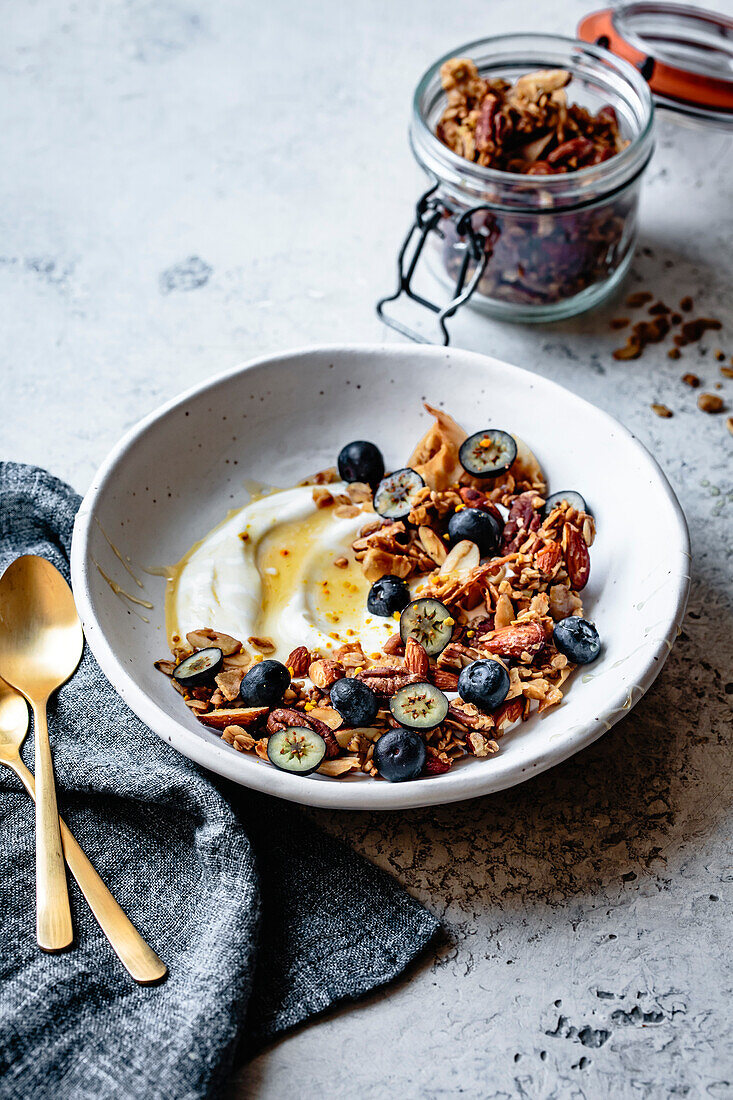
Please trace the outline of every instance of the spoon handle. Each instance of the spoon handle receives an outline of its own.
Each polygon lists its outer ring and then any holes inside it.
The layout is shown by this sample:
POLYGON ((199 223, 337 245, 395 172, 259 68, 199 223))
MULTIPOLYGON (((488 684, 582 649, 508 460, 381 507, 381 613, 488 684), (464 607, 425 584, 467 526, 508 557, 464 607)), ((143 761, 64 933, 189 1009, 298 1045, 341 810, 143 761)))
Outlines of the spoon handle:
POLYGON ((53 952, 62 950, 72 943, 73 933, 66 875, 63 857, 52 759, 49 741, 45 701, 33 701, 35 755, 38 790, 36 801, 36 919, 37 941, 42 950, 53 952))
MULTIPOLYGON (((141 936, 114 898, 63 820, 59 819, 64 856, 72 873, 109 942, 132 977, 140 984, 149 984, 160 980, 167 972, 167 967, 141 936)), ((16 760, 11 766, 32 798, 36 799, 36 787, 33 775, 21 760, 16 760)))

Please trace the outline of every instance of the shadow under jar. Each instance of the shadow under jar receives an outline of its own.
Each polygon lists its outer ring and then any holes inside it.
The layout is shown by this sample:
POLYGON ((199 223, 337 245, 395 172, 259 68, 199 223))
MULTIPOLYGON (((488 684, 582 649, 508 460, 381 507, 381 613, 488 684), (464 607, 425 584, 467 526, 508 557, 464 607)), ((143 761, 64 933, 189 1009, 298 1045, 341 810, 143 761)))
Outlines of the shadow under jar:
MULTIPOLYGON (((460 217, 478 206, 470 220, 488 260, 471 302, 497 318, 521 322, 553 321, 587 310, 609 294, 622 279, 631 262, 637 236, 637 215, 641 178, 653 152, 653 107, 648 85, 638 71, 606 50, 559 36, 528 34, 500 36, 470 43, 438 60, 421 79, 414 98, 409 140, 417 161, 432 181, 444 212, 425 254, 433 273, 452 290, 465 259, 467 239, 457 231, 460 217), (455 154, 435 134, 447 101, 440 74, 442 64, 454 57, 470 58, 483 78, 514 81, 535 70, 566 69, 573 77, 567 88, 568 100, 596 113, 601 107, 613 106, 626 147, 600 164, 556 175, 527 175, 484 167, 455 154)), ((470 263, 466 282, 476 266, 470 263)))

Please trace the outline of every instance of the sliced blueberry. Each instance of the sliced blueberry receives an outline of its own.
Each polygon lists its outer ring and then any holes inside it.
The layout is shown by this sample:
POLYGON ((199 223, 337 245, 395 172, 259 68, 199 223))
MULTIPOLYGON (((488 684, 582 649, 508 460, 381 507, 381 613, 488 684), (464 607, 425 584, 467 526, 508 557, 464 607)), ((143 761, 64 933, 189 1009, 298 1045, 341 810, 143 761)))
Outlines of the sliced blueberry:
POLYGON ((281 662, 274 660, 264 660, 251 668, 244 677, 240 689, 241 697, 247 705, 273 706, 281 700, 290 683, 291 678, 289 670, 281 662))
POLYGON ((461 671, 458 681, 458 693, 465 702, 471 703, 483 710, 490 711, 500 706, 505 700, 510 687, 510 677, 503 665, 492 659, 474 661, 461 671))
POLYGON ((373 760, 381 776, 391 782, 399 782, 415 779, 420 775, 426 759, 426 748, 420 736, 412 730, 402 728, 389 731, 381 736, 374 746, 373 760))
POLYGON ((217 647, 210 647, 198 651, 183 660, 173 671, 173 677, 182 687, 193 687, 211 683, 216 675, 221 671, 223 660, 222 650, 217 647))
POLYGON ((553 494, 547 499, 543 509, 543 516, 546 518, 552 511, 556 507, 564 501, 576 510, 589 514, 586 502, 579 492, 572 490, 564 490, 553 494))
POLYGON ((300 775, 307 775, 318 769, 326 754, 326 742, 319 734, 307 727, 287 727, 268 737, 267 752, 270 762, 279 769, 300 775))
POLYGON ((385 469, 383 457, 378 447, 372 443, 361 439, 350 443, 343 447, 338 457, 337 463, 340 477, 347 482, 363 482, 373 486, 378 484, 384 475, 385 469))
POLYGON ((448 712, 449 703, 447 698, 442 691, 430 683, 423 682, 408 685, 398 690, 390 699, 390 709, 393 716, 401 725, 410 729, 427 731, 435 728, 444 720, 448 712))
POLYGON ((349 677, 344 677, 333 684, 330 691, 330 700, 331 704, 341 716, 346 724, 354 727, 369 726, 376 716, 379 706, 378 698, 369 686, 355 678, 349 677))
POLYGON ((570 616, 556 623, 553 633, 553 637, 556 648, 572 662, 578 664, 589 664, 598 657, 601 647, 600 637, 596 628, 593 624, 586 620, 577 616, 570 616))
POLYGON ((469 436, 461 446, 459 453, 460 462, 466 471, 478 478, 493 479, 504 473, 515 460, 517 453, 517 444, 509 433, 496 429, 487 429, 469 436))
POLYGON ((421 476, 415 471, 409 468, 403 468, 383 478, 380 482, 374 494, 374 507, 378 514, 386 518, 395 520, 405 518, 411 510, 417 493, 424 487, 424 482, 421 476))
POLYGON ((375 582, 370 589, 367 599, 367 610, 372 614, 384 617, 392 617, 395 612, 401 612, 410 601, 410 595, 408 587, 402 579, 392 574, 387 574, 375 582))
POLYGON ((448 532, 452 546, 460 541, 467 540, 473 542, 478 546, 481 557, 493 556, 498 550, 501 538, 502 530, 499 524, 492 514, 479 508, 465 508, 454 513, 448 524, 448 532))
POLYGON ((423 598, 410 602, 400 616, 400 632, 403 643, 412 638, 423 646, 429 656, 435 656, 441 652, 449 642, 453 632, 454 621, 447 607, 438 600, 431 598, 423 598))

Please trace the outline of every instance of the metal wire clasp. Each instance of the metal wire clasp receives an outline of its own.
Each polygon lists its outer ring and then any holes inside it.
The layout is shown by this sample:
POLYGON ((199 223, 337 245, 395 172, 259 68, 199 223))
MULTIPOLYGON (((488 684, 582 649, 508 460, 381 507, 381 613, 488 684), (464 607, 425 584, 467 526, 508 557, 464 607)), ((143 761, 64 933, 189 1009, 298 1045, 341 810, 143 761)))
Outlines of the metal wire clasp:
POLYGON ((487 245, 489 241, 486 234, 475 229, 472 222, 472 214, 489 209, 486 205, 479 205, 456 214, 436 193, 440 185, 436 179, 434 184, 421 196, 416 205, 415 219, 408 232, 398 255, 398 285, 395 293, 379 300, 376 306, 377 315, 392 329, 417 342, 433 343, 424 336, 387 314, 384 309, 385 305, 400 298, 402 294, 436 314, 442 335, 442 345, 450 345, 450 336, 445 323, 473 294, 482 276, 490 255, 487 245), (456 279, 453 298, 443 307, 417 294, 411 287, 413 276, 429 234, 434 231, 441 240, 444 236, 439 223, 446 218, 453 219, 463 254, 456 279), (466 286, 469 267, 473 262, 475 267, 466 286), (410 245, 417 233, 417 239, 409 255, 410 245))

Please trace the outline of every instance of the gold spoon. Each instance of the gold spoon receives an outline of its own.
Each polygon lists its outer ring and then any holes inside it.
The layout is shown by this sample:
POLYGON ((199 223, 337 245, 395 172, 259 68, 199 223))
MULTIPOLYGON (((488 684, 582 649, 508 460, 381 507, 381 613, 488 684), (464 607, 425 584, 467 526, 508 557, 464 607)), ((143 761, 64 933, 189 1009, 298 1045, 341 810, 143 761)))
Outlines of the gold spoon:
POLYGON ((53 768, 48 732, 46 709, 49 696, 73 674, 80 660, 83 644, 83 635, 70 588, 56 568, 44 558, 26 554, 13 562, 0 579, 0 674, 27 699, 33 710, 37 789, 36 806, 36 924, 38 945, 46 951, 59 951, 70 945, 73 935, 65 869, 63 858, 53 768))
MULTIPOLYGON (((149 984, 160 980, 167 972, 166 966, 133 926, 108 889, 62 819, 60 819, 60 830, 64 855, 71 871, 106 936, 125 967, 136 981, 142 984, 149 984)), ((35 799, 35 785, 33 776, 20 757, 20 749, 26 735, 28 726, 28 710, 25 700, 0 678, 0 761, 17 775, 30 795, 35 799)))

